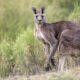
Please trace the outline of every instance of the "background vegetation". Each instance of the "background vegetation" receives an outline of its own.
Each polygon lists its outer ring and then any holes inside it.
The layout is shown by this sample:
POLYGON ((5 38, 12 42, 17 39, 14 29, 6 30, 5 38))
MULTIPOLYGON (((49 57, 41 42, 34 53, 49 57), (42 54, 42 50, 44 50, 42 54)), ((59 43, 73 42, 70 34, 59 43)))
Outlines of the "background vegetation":
POLYGON ((42 43, 37 40, 34 36, 33 30, 34 26, 33 19, 33 14, 31 9, 33 5, 34 6, 38 9, 40 9, 43 5, 46 9, 45 13, 46 21, 49 22, 53 22, 63 20, 68 20, 80 22, 80 0, 43 0, 45 1, 41 0, 0 0, 0 76, 9 76, 10 74, 14 75, 19 74, 25 74, 29 75, 34 74, 38 72, 43 71, 43 66, 45 58, 42 46, 42 43))

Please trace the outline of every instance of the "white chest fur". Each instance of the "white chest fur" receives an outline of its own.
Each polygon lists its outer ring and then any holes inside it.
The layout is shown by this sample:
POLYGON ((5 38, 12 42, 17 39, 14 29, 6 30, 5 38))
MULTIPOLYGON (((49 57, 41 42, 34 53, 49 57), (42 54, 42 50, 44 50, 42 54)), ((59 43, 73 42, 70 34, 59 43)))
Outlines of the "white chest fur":
POLYGON ((36 37, 41 40, 41 39, 45 39, 45 37, 40 29, 41 26, 37 24, 35 24, 34 32, 36 37))

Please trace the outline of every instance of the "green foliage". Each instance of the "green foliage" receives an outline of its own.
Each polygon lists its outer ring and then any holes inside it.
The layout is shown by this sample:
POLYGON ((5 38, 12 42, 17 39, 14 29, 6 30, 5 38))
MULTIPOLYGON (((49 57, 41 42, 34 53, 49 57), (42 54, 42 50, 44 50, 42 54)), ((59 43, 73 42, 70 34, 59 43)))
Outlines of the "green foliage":
POLYGON ((46 21, 51 22, 53 22, 63 20, 69 20, 80 21, 80 0, 43 0, 45 1, 41 0, 0 0, 0 76, 7 76, 11 73, 12 74, 33 74, 38 72, 36 71, 41 71, 43 70, 44 58, 45 60, 43 48, 42 42, 41 44, 34 36, 33 27, 34 29, 33 18, 33 14, 31 9, 33 5, 34 6, 38 9, 43 6, 46 8, 45 13, 46 21))
POLYGON ((80 4, 78 3, 77 2, 74 6, 76 7, 74 9, 69 16, 69 20, 71 20, 75 21, 80 22, 80 4))
POLYGON ((32 74, 36 73, 36 69, 39 67, 40 67, 41 63, 39 62, 43 62, 41 61, 44 59, 39 56, 42 55, 41 53, 40 55, 38 54, 43 51, 38 51, 43 49, 39 48, 41 49, 37 48, 39 46, 37 45, 38 41, 36 44, 33 34, 33 29, 32 31, 31 26, 28 26, 27 30, 26 30, 19 35, 21 36, 18 36, 14 45, 14 53, 16 58, 15 65, 15 71, 16 71, 23 74, 24 73, 28 74, 32 74), (37 67, 37 68, 35 68, 35 64, 37 67))
POLYGON ((13 66, 13 62, 14 60, 13 56, 14 58, 12 51, 12 43, 11 43, 7 41, 3 40, 0 45, 0 75, 3 76, 8 75, 9 71, 10 73, 13 66))

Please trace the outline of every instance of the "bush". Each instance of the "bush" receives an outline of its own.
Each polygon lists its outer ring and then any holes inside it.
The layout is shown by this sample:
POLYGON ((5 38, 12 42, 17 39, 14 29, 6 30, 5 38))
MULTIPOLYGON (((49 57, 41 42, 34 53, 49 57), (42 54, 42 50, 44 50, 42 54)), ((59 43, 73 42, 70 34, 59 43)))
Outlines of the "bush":
POLYGON ((42 64, 43 58, 39 56, 42 56, 43 54, 41 53, 42 51, 43 50, 38 48, 38 44, 37 40, 36 43, 33 35, 33 31, 30 26, 27 28, 28 29, 23 32, 21 32, 23 33, 19 35, 21 36, 18 36, 14 45, 14 53, 16 58, 15 63, 15 71, 20 73, 23 74, 23 73, 28 74, 33 74, 37 72, 37 70, 38 72, 40 68, 40 64, 42 64), (38 71, 37 69, 38 67, 38 71))
POLYGON ((73 6, 75 6, 74 10, 72 12, 69 16, 69 20, 80 22, 80 7, 78 3, 77 3, 73 6))
POLYGON ((8 42, 10 41, 3 40, 0 45, 0 76, 5 76, 10 75, 8 74, 12 72, 12 69, 14 65, 14 58, 12 50, 12 43, 8 42))

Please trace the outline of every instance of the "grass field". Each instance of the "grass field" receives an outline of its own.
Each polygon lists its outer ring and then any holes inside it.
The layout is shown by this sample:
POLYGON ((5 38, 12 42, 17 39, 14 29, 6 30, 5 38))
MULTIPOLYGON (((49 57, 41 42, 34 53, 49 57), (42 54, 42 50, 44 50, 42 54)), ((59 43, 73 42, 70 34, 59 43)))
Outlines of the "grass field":
POLYGON ((18 75, 14 76, 9 76, 9 77, 4 79, 0 78, 0 80, 80 80, 80 68, 78 67, 79 68, 75 68, 61 72, 52 72, 39 74, 31 76, 29 76, 23 75, 25 76, 21 75, 22 76, 18 75))

